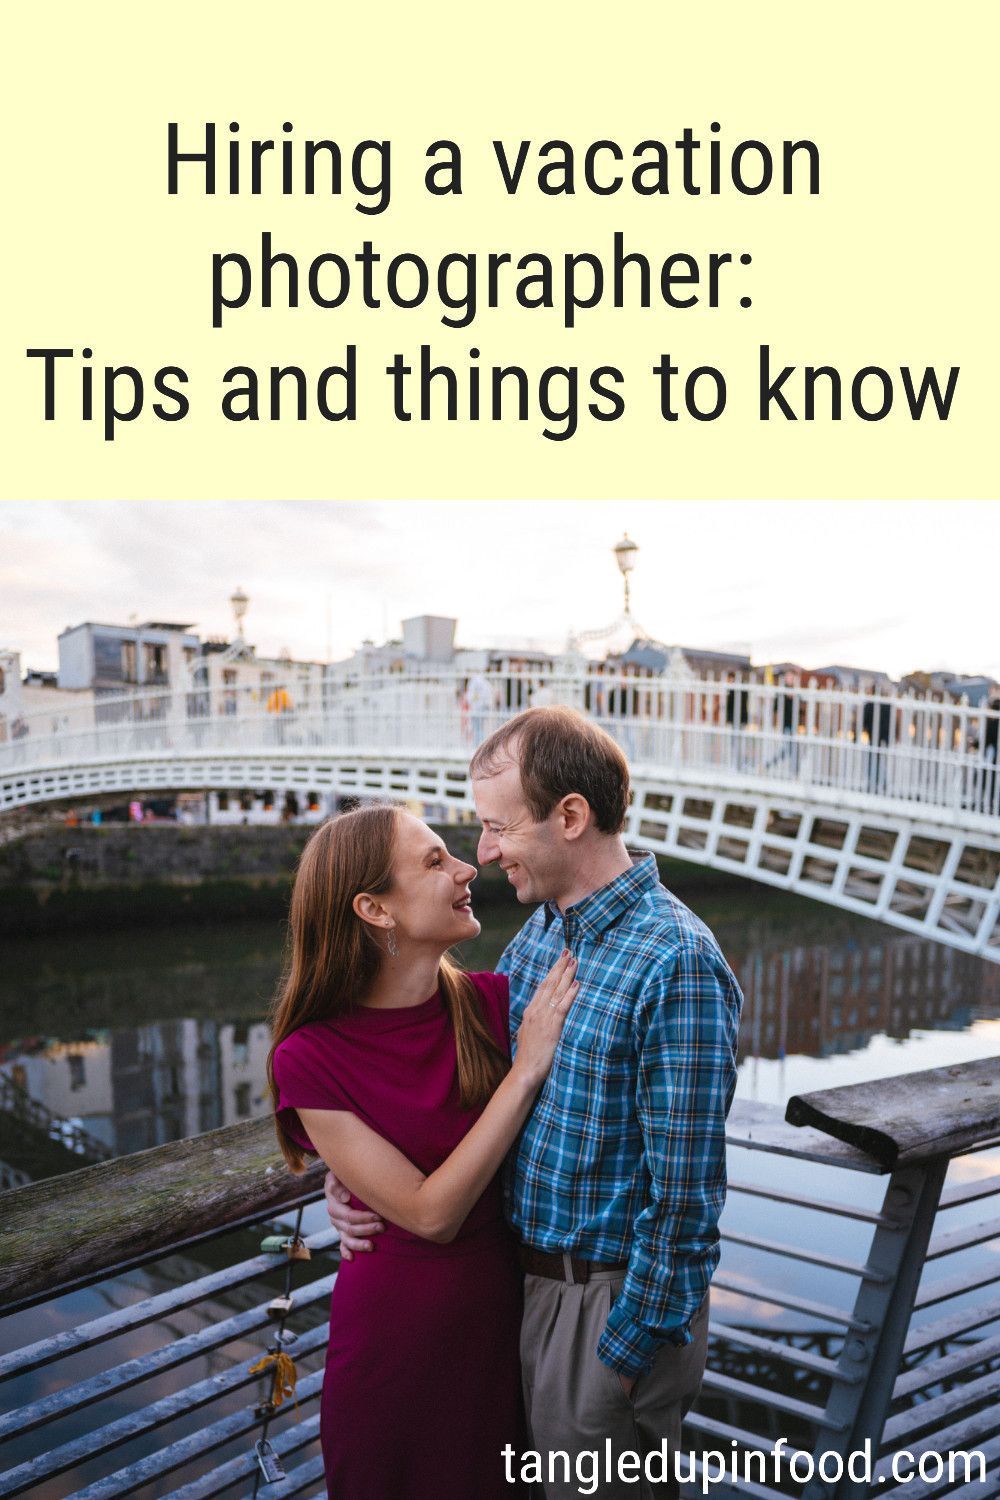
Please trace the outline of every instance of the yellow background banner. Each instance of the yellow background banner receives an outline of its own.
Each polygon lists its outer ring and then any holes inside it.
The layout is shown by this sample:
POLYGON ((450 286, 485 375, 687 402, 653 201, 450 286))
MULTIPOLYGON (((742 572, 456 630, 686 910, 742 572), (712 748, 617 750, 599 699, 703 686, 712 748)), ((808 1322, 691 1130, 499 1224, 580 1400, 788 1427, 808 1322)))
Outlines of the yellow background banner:
MULTIPOLYGON (((347 7, 327 4, 153 7, 61 1, 8 15, 4 124, 3 498, 624 498, 995 497, 995 300, 980 261, 992 248, 996 6, 885 3, 713 5, 347 7), (442 258, 476 255, 477 308, 465 327, 445 327, 437 279, 442 258), (765 142, 775 162, 772 187, 754 196, 733 188, 732 156, 741 141, 765 142), (714 420, 698 420, 684 407, 685 376, 708 365, 725 376, 725 406, 714 420), (180 163, 177 194, 168 193, 168 125, 173 121, 181 151, 204 151, 206 124, 215 124, 216 193, 206 194, 204 166, 180 163), (389 263, 398 255, 420 256, 430 273, 421 306, 389 305, 389 263), (461 196, 426 190, 427 147, 445 138, 461 147, 461 196), (549 257, 554 307, 519 305, 518 258, 549 257), (613 306, 615 236, 652 265, 650 307, 638 307, 636 267, 623 270, 624 306, 613 306), (942 391, 957 366, 947 421, 928 395, 920 421, 910 416, 903 367, 917 388, 932 366, 942 391), (431 381, 430 420, 420 420, 420 347, 455 372, 456 420, 447 420, 447 376, 431 381), (782 193, 782 141, 816 143, 821 191, 809 194, 805 152, 795 158, 794 192, 782 193), (342 153, 342 191, 330 192, 329 154, 316 155, 317 191, 303 192, 307 140, 336 142, 342 153), (299 306, 288 306, 288 262, 274 266, 271 307, 262 305, 262 240, 297 263, 299 306), (637 194, 631 173, 655 158, 646 141, 665 143, 669 193, 637 194), (594 257, 605 286, 596 302, 593 261, 578 262, 575 326, 565 327, 565 255, 594 257), (833 376, 816 378, 813 420, 806 420, 805 366, 834 368, 841 383, 841 420, 832 420, 833 376), (555 139, 572 145, 576 193, 545 195, 538 183, 560 181, 555 139), (771 378, 793 365, 781 394, 761 420, 761 346, 768 346, 771 378), (354 421, 325 419, 346 400, 346 380, 320 372, 341 366, 355 346, 354 421), (271 366, 301 368, 305 417, 299 419, 296 376, 282 379, 280 419, 271 414, 271 366), (666 354, 679 371, 672 388, 677 421, 663 420, 657 365, 666 354), (223 379, 236 366, 259 376, 258 420, 227 420, 222 410, 248 411, 247 378, 223 379), (519 190, 506 193, 493 141, 513 160, 527 141, 519 190), (681 280, 690 262, 674 260, 673 306, 660 293, 660 267, 672 256, 693 257, 699 282, 681 280), (413 369, 401 397, 411 421, 394 415, 393 356, 413 369), (220 295, 247 303, 213 315, 213 256, 243 256, 218 268, 220 295), (370 240, 377 309, 363 304, 363 243, 370 240), (515 365, 525 374, 505 377, 500 419, 493 417, 493 369, 515 365), (699 194, 684 191, 683 131, 703 143, 688 159, 699 194), (594 182, 619 191, 589 191, 583 176, 588 145, 617 142, 594 156, 594 182), (261 193, 252 193, 252 141, 276 141, 260 158, 261 193), (487 307, 489 253, 511 257, 496 268, 498 307, 487 307), (294 191, 281 192, 281 142, 290 143, 294 191), (228 150, 240 143, 240 192, 229 192, 228 150), (710 305, 711 255, 731 255, 719 270, 718 306, 710 305), (720 143, 720 191, 710 192, 710 140, 720 143), (391 141, 388 172, 374 151, 356 153, 362 141, 391 141), (314 284, 326 307, 309 298, 309 266, 320 256, 314 284), (27 357, 27 349, 73 350, 60 358, 27 357), (594 371, 619 371, 594 393, 594 371), (44 420, 47 367, 54 418, 44 420), (469 415, 478 377, 479 420, 469 415)), ((707 374, 692 389, 703 414, 717 404, 718 383, 707 374)), ((418 270, 406 261, 396 277, 401 299, 419 294, 418 270)), ((459 289, 469 263, 453 260, 446 288, 459 289)), ((758 180, 763 156, 746 152, 746 180, 758 180)))

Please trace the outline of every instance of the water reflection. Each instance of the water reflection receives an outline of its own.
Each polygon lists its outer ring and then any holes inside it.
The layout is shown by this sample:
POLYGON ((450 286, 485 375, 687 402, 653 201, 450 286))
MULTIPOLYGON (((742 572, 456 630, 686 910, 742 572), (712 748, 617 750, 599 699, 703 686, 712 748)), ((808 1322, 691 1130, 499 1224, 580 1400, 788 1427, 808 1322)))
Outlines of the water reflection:
MULTIPOLYGON (((88 1132, 117 1154, 130 1153, 268 1112, 264 1068, 270 1035, 263 1017, 280 972, 282 931, 278 923, 175 932, 27 941, 10 947, 0 983, 0 1069, 59 1120, 82 1121, 88 1132)), ((741 1094, 783 1102, 787 1093, 892 1073, 960 1057, 987 1055, 997 1045, 995 1028, 975 1024, 1000 1016, 1000 968, 949 948, 784 896, 733 882, 731 888, 687 898, 714 927, 747 996, 741 1035, 741 1094), (959 1046, 942 1050, 945 1032, 953 1033, 959 1046)), ((470 967, 490 967, 525 915, 515 904, 485 909, 483 934, 461 954, 470 967)), ((19 1147, 6 1114, 2 1158, 16 1168, 19 1147)))
POLYGON ((265 1023, 225 1022, 187 1017, 134 1027, 120 1026, 69 1041, 40 1037, 17 1040, 1 1049, 2 1066, 12 1079, 57 1117, 82 1120, 88 1131, 120 1155, 183 1138, 266 1112, 265 1066, 270 1034, 265 1023))

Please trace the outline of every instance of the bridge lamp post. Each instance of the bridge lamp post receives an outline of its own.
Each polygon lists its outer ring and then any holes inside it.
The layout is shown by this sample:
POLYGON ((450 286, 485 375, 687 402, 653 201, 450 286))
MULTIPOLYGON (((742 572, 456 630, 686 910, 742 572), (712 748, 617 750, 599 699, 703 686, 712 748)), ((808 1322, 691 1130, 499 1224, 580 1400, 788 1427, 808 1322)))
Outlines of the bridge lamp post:
MULTIPOLYGON (((242 587, 238 586, 230 598, 230 602, 236 626, 236 640, 224 655, 223 659, 239 660, 243 657, 245 650, 243 623, 248 607, 249 599, 242 587)), ((205 799, 206 825, 211 823, 211 790, 206 788, 205 799)), ((235 710, 239 710, 238 685, 233 700, 235 710)), ((222 699, 223 707, 227 700, 224 693, 222 699)))
POLYGON ((235 620, 238 638, 243 639, 243 620, 246 614, 249 602, 248 597, 239 586, 231 597, 230 602, 235 620))
POLYGON ((629 574, 633 571, 638 547, 626 534, 616 545, 614 551, 618 567, 623 577, 624 593, 624 615, 627 620, 631 620, 629 574))

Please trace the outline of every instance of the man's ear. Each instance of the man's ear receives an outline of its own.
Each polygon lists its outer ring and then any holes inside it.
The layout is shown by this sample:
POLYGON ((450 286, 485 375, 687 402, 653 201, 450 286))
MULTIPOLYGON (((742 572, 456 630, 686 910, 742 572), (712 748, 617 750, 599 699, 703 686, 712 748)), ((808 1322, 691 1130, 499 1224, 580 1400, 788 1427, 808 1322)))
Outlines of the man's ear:
POLYGON ((367 892, 362 892, 354 897, 352 903, 352 909, 361 920, 371 925, 384 929, 390 928, 395 925, 390 915, 378 899, 367 892))
POLYGON ((592 825, 593 815, 589 803, 581 794, 572 793, 560 800, 558 810, 562 826, 563 837, 569 840, 576 840, 592 825))

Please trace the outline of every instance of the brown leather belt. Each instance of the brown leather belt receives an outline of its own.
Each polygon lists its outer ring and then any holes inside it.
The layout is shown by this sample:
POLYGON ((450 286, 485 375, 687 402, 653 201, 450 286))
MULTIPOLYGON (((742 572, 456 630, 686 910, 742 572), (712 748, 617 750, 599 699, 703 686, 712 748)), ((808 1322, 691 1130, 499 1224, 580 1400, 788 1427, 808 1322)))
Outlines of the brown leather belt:
POLYGON ((522 1269, 528 1274, 567 1282, 571 1284, 580 1284, 588 1282, 592 1274, 600 1272, 626 1272, 628 1262, 604 1263, 570 1256, 556 1252, 546 1252, 521 1244, 519 1248, 519 1258, 522 1269))

